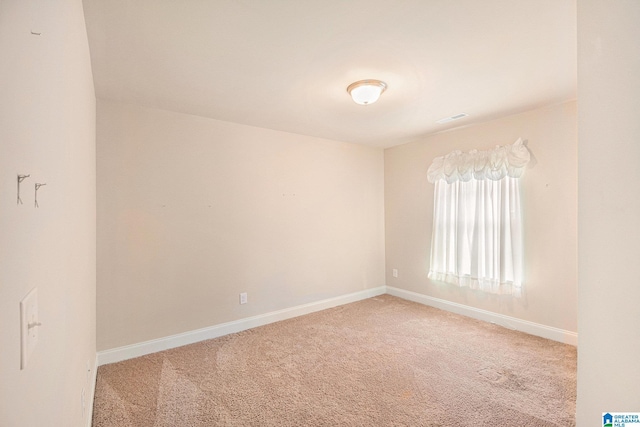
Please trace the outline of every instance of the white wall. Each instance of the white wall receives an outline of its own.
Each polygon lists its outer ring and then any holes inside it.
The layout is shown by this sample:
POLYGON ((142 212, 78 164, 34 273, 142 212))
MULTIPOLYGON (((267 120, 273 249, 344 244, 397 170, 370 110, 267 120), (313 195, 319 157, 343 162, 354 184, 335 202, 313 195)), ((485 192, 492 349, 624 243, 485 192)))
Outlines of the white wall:
POLYGON ((638 48, 640 37, 640 2, 633 0, 600 1, 596 0, 579 0, 578 4, 579 184, 579 291, 578 403, 577 426, 602 425, 602 412, 640 411, 640 284, 640 227, 638 223, 640 215, 640 121, 637 116, 640 111, 640 54, 638 48))
POLYGON ((99 99, 97 131, 98 161, 98 350, 105 350, 211 326, 217 324, 384 285, 383 150, 258 128, 171 112, 131 106, 99 99), (249 304, 239 305, 239 292, 248 292, 249 304))
POLYGON ((86 363, 94 370, 95 355, 95 100, 81 0, 35 2, 20 0, 1 0, 0 5, 0 333, 0 425, 10 427, 87 426, 92 372, 87 379, 86 363), (19 301, 34 287, 38 287, 41 328, 38 345, 25 370, 20 370, 20 326, 19 301), (23 206, 16 203, 16 174, 32 174, 22 185, 23 206), (34 186, 35 182, 46 183, 39 193, 40 209, 34 208, 34 186), (81 397, 83 387, 86 393, 87 410, 83 417, 81 397), (32 35, 31 30, 42 32, 40 36, 32 35))
POLYGON ((422 140, 385 150, 386 278, 387 285, 474 308, 480 309, 571 332, 577 332, 577 159, 576 102, 574 101, 430 136, 422 140), (433 185, 427 182, 427 170, 435 157, 444 155, 454 150, 489 149, 495 146, 513 143, 519 136, 526 140, 534 158, 522 180, 525 261, 524 268, 524 296, 520 298, 493 295, 428 279, 433 208, 433 185), (398 278, 392 277, 392 269, 398 269, 398 278))

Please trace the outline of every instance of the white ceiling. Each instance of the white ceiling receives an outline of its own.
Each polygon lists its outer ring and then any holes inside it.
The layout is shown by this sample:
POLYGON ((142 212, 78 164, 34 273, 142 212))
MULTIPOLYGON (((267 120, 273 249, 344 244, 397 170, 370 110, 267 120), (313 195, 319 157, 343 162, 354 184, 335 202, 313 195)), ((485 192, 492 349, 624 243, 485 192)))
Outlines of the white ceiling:
POLYGON ((576 0, 93 0, 83 0, 97 97, 272 129, 375 146, 388 147, 414 140, 424 135, 576 98, 576 0), (389 87, 376 104, 365 106, 354 104, 345 89, 353 81, 370 78, 386 81, 389 87), (448 124, 436 124, 438 119, 463 112, 470 116, 448 124))

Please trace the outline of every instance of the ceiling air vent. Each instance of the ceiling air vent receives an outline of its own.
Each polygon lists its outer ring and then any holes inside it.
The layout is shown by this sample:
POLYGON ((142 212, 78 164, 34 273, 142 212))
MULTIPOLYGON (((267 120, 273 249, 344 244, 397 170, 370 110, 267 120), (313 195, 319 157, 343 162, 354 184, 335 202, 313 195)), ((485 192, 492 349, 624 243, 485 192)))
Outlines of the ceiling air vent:
POLYGON ((463 118, 468 116, 468 114, 464 113, 460 113, 455 115, 438 120, 436 123, 441 124, 446 123, 463 118))

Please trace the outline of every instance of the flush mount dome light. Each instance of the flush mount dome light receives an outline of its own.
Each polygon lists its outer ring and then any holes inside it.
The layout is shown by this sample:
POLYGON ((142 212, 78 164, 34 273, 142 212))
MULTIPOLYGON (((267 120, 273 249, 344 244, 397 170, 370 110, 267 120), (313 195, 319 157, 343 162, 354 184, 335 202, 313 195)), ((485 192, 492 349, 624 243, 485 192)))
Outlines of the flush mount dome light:
POLYGON ((351 96, 354 102, 360 105, 366 105, 371 104, 377 101, 382 93, 386 90, 387 86, 384 82, 377 80, 370 80, 363 80, 352 83, 347 87, 347 91, 351 96))

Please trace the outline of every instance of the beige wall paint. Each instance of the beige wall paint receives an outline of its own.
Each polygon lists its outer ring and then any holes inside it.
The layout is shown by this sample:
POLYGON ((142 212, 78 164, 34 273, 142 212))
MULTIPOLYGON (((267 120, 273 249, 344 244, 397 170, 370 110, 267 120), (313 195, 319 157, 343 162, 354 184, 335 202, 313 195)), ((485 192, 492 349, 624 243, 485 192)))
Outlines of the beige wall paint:
POLYGON ((0 425, 14 427, 87 426, 91 394, 86 369, 87 360, 94 370, 95 355, 95 101, 87 40, 81 1, 32 2, 20 0, 1 0, 0 6, 0 214, 0 425), (20 370, 20 325, 19 302, 35 286, 39 290, 39 342, 25 370, 20 370), (22 185, 23 205, 16 205, 16 179, 19 174, 32 174, 22 185), (34 209, 34 186, 35 182, 46 183, 39 193, 40 209, 34 209), (83 417, 81 398, 82 388, 86 388, 87 411, 83 417), (41 32, 40 36, 31 35, 31 30, 41 32))
POLYGON ((633 0, 620 0, 609 2, 582 0, 578 2, 579 178, 579 336, 577 426, 602 425, 602 412, 640 411, 640 370, 638 366, 640 351, 640 285, 640 226, 640 186, 640 122, 637 117, 640 107, 640 59, 637 42, 640 38, 640 2, 633 0))
POLYGON ((386 276, 387 285, 529 321, 574 332, 577 328, 577 164, 576 102, 569 102, 431 136, 423 140, 385 150, 386 276), (456 150, 486 149, 514 142, 519 136, 526 140, 534 158, 522 181, 525 262, 524 279, 525 293, 522 298, 492 295, 431 280, 427 276, 429 267, 433 204, 433 185, 428 183, 426 172, 434 158, 456 150), (392 277, 392 269, 399 269, 399 278, 392 277))
POLYGON ((103 350, 162 337, 383 285, 384 279, 383 150, 379 149, 257 128, 188 115, 98 100, 98 350, 103 350), (239 292, 248 292, 249 304, 239 305, 239 292))

